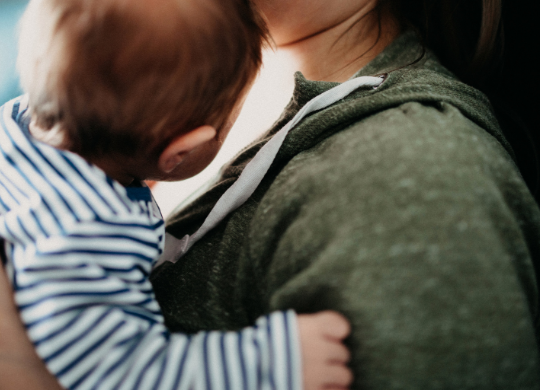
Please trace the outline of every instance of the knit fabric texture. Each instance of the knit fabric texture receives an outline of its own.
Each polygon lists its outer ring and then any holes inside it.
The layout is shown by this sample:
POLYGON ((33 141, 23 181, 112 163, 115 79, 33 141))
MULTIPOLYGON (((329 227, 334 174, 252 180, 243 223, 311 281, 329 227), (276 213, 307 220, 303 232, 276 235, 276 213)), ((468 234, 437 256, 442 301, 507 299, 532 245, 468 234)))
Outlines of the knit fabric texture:
MULTIPOLYGON (((540 387, 538 278, 540 233, 540 213, 513 160, 513 155, 485 95, 459 81, 428 51, 422 61, 408 67, 423 51, 413 33, 405 33, 355 76, 389 73, 384 83, 375 90, 355 92, 343 100, 308 117, 289 133, 269 172, 250 199, 201 240, 177 264, 167 263, 155 270, 151 278, 168 326, 173 330, 234 329, 251 324, 258 316, 271 310, 292 308, 301 313, 332 309, 344 313, 352 323, 352 336, 348 339, 355 379, 352 389, 536 389, 540 387)), ((297 72, 295 90, 290 103, 268 134, 247 148, 223 169, 220 180, 205 194, 173 215, 168 222, 168 232, 178 237, 195 232, 220 196, 235 180, 256 152, 308 101, 337 83, 308 81, 297 72)))

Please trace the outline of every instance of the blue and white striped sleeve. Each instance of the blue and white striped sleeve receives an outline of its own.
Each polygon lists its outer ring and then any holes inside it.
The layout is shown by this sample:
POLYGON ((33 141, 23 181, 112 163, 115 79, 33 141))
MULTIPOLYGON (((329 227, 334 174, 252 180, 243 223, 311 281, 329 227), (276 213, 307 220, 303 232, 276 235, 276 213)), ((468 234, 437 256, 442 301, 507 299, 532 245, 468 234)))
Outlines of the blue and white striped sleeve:
POLYGON ((154 256, 149 243, 145 241, 142 233, 130 236, 85 237, 79 233, 68 236, 52 237, 25 248, 15 246, 13 256, 17 258, 14 284, 16 299, 29 334, 38 353, 63 386, 69 389, 161 389, 273 389, 300 390, 302 386, 300 352, 298 342, 295 312, 277 312, 259 319, 255 326, 236 332, 202 332, 194 335, 172 334, 166 328, 148 278, 148 259, 154 256))

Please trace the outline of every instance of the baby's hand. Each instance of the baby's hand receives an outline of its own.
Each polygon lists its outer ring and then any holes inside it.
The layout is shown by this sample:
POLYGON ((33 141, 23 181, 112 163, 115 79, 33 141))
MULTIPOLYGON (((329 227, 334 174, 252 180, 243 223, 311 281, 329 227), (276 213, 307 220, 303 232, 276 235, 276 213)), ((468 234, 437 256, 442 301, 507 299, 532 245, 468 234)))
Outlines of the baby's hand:
POLYGON ((307 315, 298 315, 298 324, 303 364, 303 376, 304 390, 335 389, 347 389, 353 379, 351 370, 347 366, 350 356, 349 350, 341 342, 350 334, 350 326, 347 320, 340 314, 330 311, 307 315))

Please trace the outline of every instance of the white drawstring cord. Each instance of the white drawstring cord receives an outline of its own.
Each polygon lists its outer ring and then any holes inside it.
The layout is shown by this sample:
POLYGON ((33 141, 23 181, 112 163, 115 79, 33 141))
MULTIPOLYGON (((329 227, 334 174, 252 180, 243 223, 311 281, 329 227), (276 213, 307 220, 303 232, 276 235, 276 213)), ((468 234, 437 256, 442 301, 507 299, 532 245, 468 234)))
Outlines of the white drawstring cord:
POLYGON ((166 261, 175 262, 183 256, 192 246, 196 242, 223 220, 228 214, 238 208, 251 196, 266 174, 285 139, 290 130, 295 126, 306 116, 313 112, 327 107, 344 98, 355 90, 363 87, 378 88, 384 80, 384 76, 378 77, 365 76, 349 80, 327 91, 311 100, 278 132, 265 144, 247 165, 235 183, 221 196, 199 229, 191 236, 185 235, 182 239, 178 239, 170 234, 166 233, 165 244, 165 249, 159 260, 155 263, 155 267, 166 261))

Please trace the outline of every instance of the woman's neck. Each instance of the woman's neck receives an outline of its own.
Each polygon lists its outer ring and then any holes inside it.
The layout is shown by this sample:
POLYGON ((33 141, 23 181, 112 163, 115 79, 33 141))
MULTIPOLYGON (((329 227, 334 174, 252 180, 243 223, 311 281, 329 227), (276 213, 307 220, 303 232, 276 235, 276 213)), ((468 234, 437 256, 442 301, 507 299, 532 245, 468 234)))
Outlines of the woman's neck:
POLYGON ((379 54, 390 43, 399 35, 400 31, 399 25, 390 14, 381 10, 379 19, 377 12, 370 12, 371 8, 361 8, 356 14, 330 27, 290 43, 278 45, 278 49, 286 51, 295 61, 296 69, 302 72, 307 79, 321 81, 345 82, 379 54))

